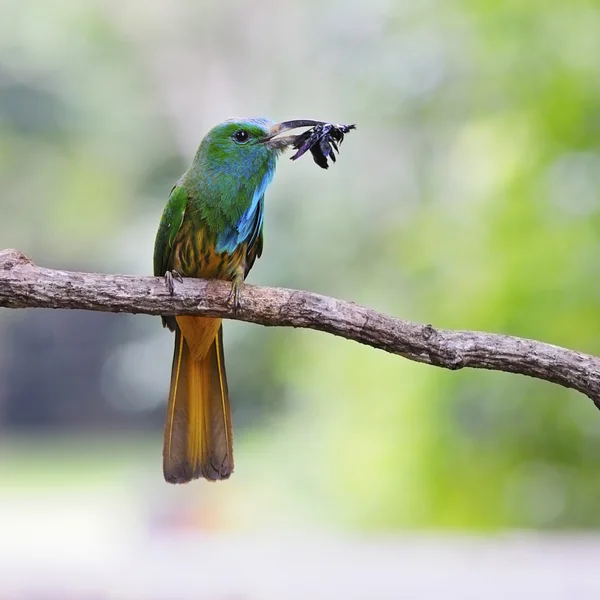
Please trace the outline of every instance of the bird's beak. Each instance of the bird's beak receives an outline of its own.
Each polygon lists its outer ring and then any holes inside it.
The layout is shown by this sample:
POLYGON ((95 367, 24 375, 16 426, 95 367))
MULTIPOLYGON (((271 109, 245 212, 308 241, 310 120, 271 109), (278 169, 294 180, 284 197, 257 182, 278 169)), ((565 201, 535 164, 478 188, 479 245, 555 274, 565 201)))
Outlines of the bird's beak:
POLYGON ((290 121, 285 121, 272 126, 267 136, 260 141, 267 144, 270 147, 274 149, 284 149, 294 142, 298 134, 289 136, 277 137, 284 132, 299 128, 312 127, 325 124, 324 122, 311 120, 292 120, 290 121))

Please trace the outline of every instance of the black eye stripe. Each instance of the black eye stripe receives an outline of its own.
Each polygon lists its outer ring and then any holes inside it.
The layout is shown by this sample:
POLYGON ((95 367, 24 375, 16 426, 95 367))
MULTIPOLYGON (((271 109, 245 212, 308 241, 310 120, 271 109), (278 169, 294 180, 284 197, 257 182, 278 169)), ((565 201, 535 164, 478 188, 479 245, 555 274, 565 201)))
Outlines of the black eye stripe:
POLYGON ((234 133, 234 138, 236 142, 242 143, 248 141, 249 137, 250 137, 247 131, 243 130, 239 130, 234 133))

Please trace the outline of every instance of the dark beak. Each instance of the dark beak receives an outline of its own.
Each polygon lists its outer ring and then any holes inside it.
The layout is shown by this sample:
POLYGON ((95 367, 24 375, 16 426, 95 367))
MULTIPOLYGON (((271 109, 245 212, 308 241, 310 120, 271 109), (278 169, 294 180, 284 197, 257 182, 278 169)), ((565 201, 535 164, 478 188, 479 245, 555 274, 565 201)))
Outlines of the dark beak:
POLYGON ((288 136, 278 137, 284 132, 299 128, 310 127, 314 127, 318 125, 327 125, 324 122, 311 120, 293 120, 289 121, 285 121, 272 126, 267 136, 260 141, 267 144, 274 149, 283 149, 293 144, 299 134, 288 136))

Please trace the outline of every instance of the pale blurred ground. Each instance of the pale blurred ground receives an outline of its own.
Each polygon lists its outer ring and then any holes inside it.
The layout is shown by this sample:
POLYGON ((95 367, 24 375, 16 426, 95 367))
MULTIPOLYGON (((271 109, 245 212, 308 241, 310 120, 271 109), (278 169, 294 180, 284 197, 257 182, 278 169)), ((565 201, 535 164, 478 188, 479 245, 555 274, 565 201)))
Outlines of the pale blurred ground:
MULTIPOLYGON (((597 563, 600 539, 583 536, 536 536, 517 534, 480 538, 457 536, 320 536, 295 534, 161 535, 140 536, 137 530, 131 535, 131 522, 127 521, 124 529, 101 536, 99 545, 84 543, 76 554, 69 539, 61 547, 61 552, 50 561, 45 553, 28 554, 19 561, 12 552, 3 562, 7 569, 3 579, 3 598, 102 600, 122 599, 149 600, 301 600, 307 598, 361 600, 415 600, 444 597, 450 600, 507 599, 526 600, 532 598, 593 600, 600 596, 597 563)), ((97 531, 87 531, 90 536, 96 536, 97 531)))
POLYGON ((496 533, 476 536, 430 532, 385 533, 344 533, 315 528, 301 529, 273 524, 252 529, 228 517, 228 496, 245 492, 237 480, 220 493, 220 503, 203 493, 209 486, 167 487, 157 480, 149 462, 141 456, 116 470, 105 470, 103 475, 68 485, 46 484, 43 489, 28 483, 3 492, 0 501, 0 597, 4 600, 96 600, 229 600, 330 599, 367 600, 443 598, 456 599, 590 599, 599 598, 598 558, 600 554, 600 536, 579 534, 496 533))
MULTIPOLYGON (((248 279, 253 283, 302 288, 359 302, 399 316, 439 326, 516 333, 600 355, 600 1, 431 0, 199 2, 191 0, 0 0, 0 248, 16 247, 45 267, 150 274, 154 234, 171 186, 189 164, 198 142, 212 125, 234 115, 265 115, 275 120, 306 118, 358 123, 333 167, 323 172, 307 158, 293 163, 283 158, 266 200, 265 250, 248 279)), ((600 591, 594 565, 600 560, 600 414, 585 397, 549 384, 499 373, 445 372, 322 334, 226 323, 225 344, 236 435, 236 472, 228 483, 168 487, 161 477, 161 435, 173 340, 156 318, 74 312, 4 310, 0 312, 0 599, 125 598, 597 598, 600 591)))

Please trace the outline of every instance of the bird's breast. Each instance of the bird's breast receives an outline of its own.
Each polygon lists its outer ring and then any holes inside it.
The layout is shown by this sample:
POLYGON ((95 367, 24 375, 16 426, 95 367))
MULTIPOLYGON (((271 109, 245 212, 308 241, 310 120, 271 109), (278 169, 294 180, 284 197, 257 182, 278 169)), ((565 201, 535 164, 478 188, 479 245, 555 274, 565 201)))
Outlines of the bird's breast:
POLYGON ((246 245, 241 245, 231 254, 224 252, 216 253, 216 235, 212 235, 206 228, 195 226, 193 224, 184 222, 174 241, 172 255, 172 268, 184 276, 211 279, 231 280, 240 267, 244 268, 247 251, 246 245))

